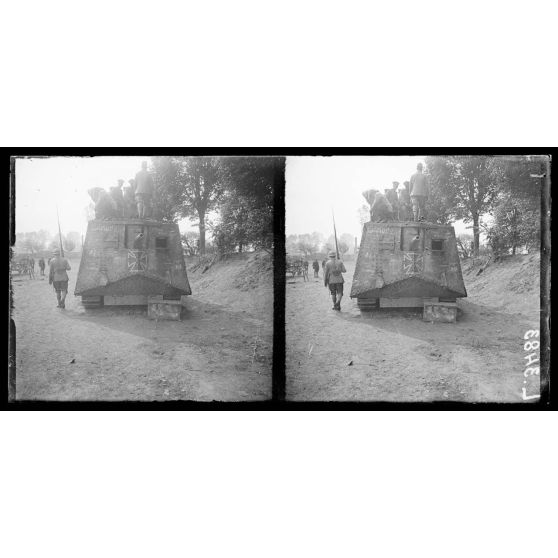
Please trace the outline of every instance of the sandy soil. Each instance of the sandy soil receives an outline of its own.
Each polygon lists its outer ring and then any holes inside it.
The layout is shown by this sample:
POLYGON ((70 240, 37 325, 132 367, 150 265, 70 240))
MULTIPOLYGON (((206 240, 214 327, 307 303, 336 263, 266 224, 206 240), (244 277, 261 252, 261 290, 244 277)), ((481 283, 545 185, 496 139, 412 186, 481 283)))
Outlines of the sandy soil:
POLYGON ((287 400, 393 401, 418 402, 428 401, 522 402, 522 388, 526 386, 528 396, 539 391, 539 376, 533 376, 524 384, 525 357, 523 335, 527 330, 539 327, 538 282, 538 260, 520 259, 518 266, 527 266, 523 272, 518 268, 505 271, 497 265, 490 266, 478 278, 475 271, 465 276, 469 297, 458 302, 460 310, 457 324, 430 324, 422 321, 422 313, 397 309, 384 309, 362 315, 349 297, 355 262, 346 262, 345 291, 341 313, 333 311, 328 290, 324 287, 321 269, 319 280, 312 278, 305 284, 301 278, 287 280, 286 305, 287 400), (492 306, 487 283, 497 296, 492 306), (510 282, 521 286, 519 291, 510 288, 510 282), (510 301, 506 309, 506 291, 510 301), (532 277, 530 282, 522 276, 532 277))
MULTIPOLYGON (((37 271, 35 280, 17 276, 13 278, 14 302, 13 316, 16 326, 16 398, 22 400, 139 400, 146 401, 165 400, 232 401, 268 399, 271 395, 272 331, 272 314, 254 310, 249 305, 243 309, 229 307, 218 297, 212 297, 210 289, 200 289, 201 296, 197 296, 197 280, 195 274, 190 279, 193 295, 186 298, 182 322, 149 320, 144 308, 104 308, 85 311, 73 293, 79 261, 73 259, 70 275, 70 289, 65 310, 57 309, 55 294, 47 279, 39 276, 37 271)), ((260 307, 273 305, 268 293, 257 292, 260 307)))

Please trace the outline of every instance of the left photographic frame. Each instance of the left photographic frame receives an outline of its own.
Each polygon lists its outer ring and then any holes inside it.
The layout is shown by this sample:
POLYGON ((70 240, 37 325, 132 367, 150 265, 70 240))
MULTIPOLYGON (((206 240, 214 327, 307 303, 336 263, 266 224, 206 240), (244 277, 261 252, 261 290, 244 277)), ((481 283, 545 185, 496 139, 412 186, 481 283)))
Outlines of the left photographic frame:
POLYGON ((82 153, 11 157, 10 298, 10 402, 270 402, 272 395, 274 300, 274 205, 278 190, 284 189, 285 158, 277 156, 196 155, 111 155, 82 153))

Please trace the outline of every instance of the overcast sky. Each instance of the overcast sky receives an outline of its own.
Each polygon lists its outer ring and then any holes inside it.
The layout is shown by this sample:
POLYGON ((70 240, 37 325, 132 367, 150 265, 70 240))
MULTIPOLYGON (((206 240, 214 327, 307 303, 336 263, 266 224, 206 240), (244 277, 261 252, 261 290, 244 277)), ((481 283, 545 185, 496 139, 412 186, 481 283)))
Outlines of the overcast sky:
MULTIPOLYGON (((62 234, 75 231, 85 235, 87 224, 84 211, 91 201, 86 191, 93 187, 101 187, 108 191, 121 177, 126 182, 140 170, 142 161, 150 161, 150 157, 123 156, 105 157, 58 157, 17 159, 15 171, 16 177, 16 232, 29 232, 43 229, 57 235, 56 207, 58 205, 62 234)), ((191 228, 185 221, 179 224, 182 230, 191 228)))
MULTIPOLYGON (((372 188, 387 189, 395 179, 402 184, 414 173, 418 162, 423 161, 423 157, 390 156, 380 157, 362 157, 339 156, 335 157, 288 157, 286 169, 286 234, 298 234, 319 231, 327 237, 332 233, 331 213, 334 208, 338 234, 348 233, 359 238, 361 233, 358 212, 359 207, 366 203, 361 194, 366 189, 372 188)), ((87 225, 83 209, 91 202, 86 190, 96 186, 107 189, 116 184, 119 177, 126 181, 135 176, 144 160, 149 161, 149 157, 60 157, 16 159, 16 232, 26 232, 44 229, 53 234, 57 233, 56 214, 56 204, 59 211, 62 232, 76 231, 85 235, 87 225)), ((181 230, 193 228, 183 220, 180 224, 181 230)), ((456 233, 462 229, 462 225, 457 222, 456 233)))
MULTIPOLYGON (((310 157, 288 157, 286 169, 286 235, 295 234, 311 233, 315 231, 323 233, 326 238, 333 233, 332 226, 332 208, 334 212, 338 235, 348 233, 360 239, 361 231, 358 210, 363 204, 369 207, 362 195, 362 191, 373 188, 383 191, 391 186, 393 181, 398 181, 402 185, 416 170, 417 162, 424 162, 425 156, 372 156, 368 157, 354 156, 310 157)), ((456 232, 465 232, 462 223, 456 223, 456 232)))
POLYGON ((16 159, 16 232, 29 232, 44 229, 53 234, 57 233, 56 205, 58 209, 62 232, 76 231, 85 234, 87 227, 84 210, 91 201, 86 191, 93 187, 102 187, 107 190, 117 184, 117 180, 121 178, 126 181, 134 177, 141 167, 141 162, 149 159, 146 157, 51 157, 45 158, 16 159))

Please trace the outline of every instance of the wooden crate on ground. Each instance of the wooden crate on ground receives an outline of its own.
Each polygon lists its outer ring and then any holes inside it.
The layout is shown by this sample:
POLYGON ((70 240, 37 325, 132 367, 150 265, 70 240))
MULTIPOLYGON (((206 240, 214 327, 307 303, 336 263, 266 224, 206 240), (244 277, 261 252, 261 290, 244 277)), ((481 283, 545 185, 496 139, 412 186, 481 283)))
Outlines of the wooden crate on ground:
POLYGON ((177 321, 181 320, 181 315, 183 306, 181 300, 166 300, 162 298, 162 296, 148 297, 148 316, 150 319, 163 320, 173 320, 177 321))
POLYGON ((457 304, 453 302, 426 302, 425 300, 423 315, 423 320, 428 322, 445 323, 455 323, 457 319, 457 304))

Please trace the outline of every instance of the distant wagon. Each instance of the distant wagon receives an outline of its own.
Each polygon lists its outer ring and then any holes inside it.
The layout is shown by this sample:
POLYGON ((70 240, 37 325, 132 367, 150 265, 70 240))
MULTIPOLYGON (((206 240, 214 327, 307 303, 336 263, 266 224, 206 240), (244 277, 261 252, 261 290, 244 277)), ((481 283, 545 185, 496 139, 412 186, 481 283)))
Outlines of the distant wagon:
POLYGON ((307 261, 301 256, 295 255, 287 255, 286 260, 286 273, 294 278, 298 276, 302 276, 305 282, 308 280, 308 269, 309 265, 307 261))
POLYGON ((136 219, 115 219, 113 220, 93 220, 89 222, 77 279, 74 294, 81 297, 82 303, 86 308, 108 305, 148 305, 148 297, 158 297, 164 300, 180 300, 182 296, 191 294, 184 261, 178 224, 136 219))
POLYGON ((456 299, 467 295, 461 271, 454 231, 453 227, 424 222, 367 222, 364 227, 351 290, 350 297, 355 298, 362 312, 384 307, 424 307, 426 320, 430 315, 434 319, 442 313, 441 321, 455 321, 456 312, 456 299), (445 320, 444 315, 450 316, 445 320))

